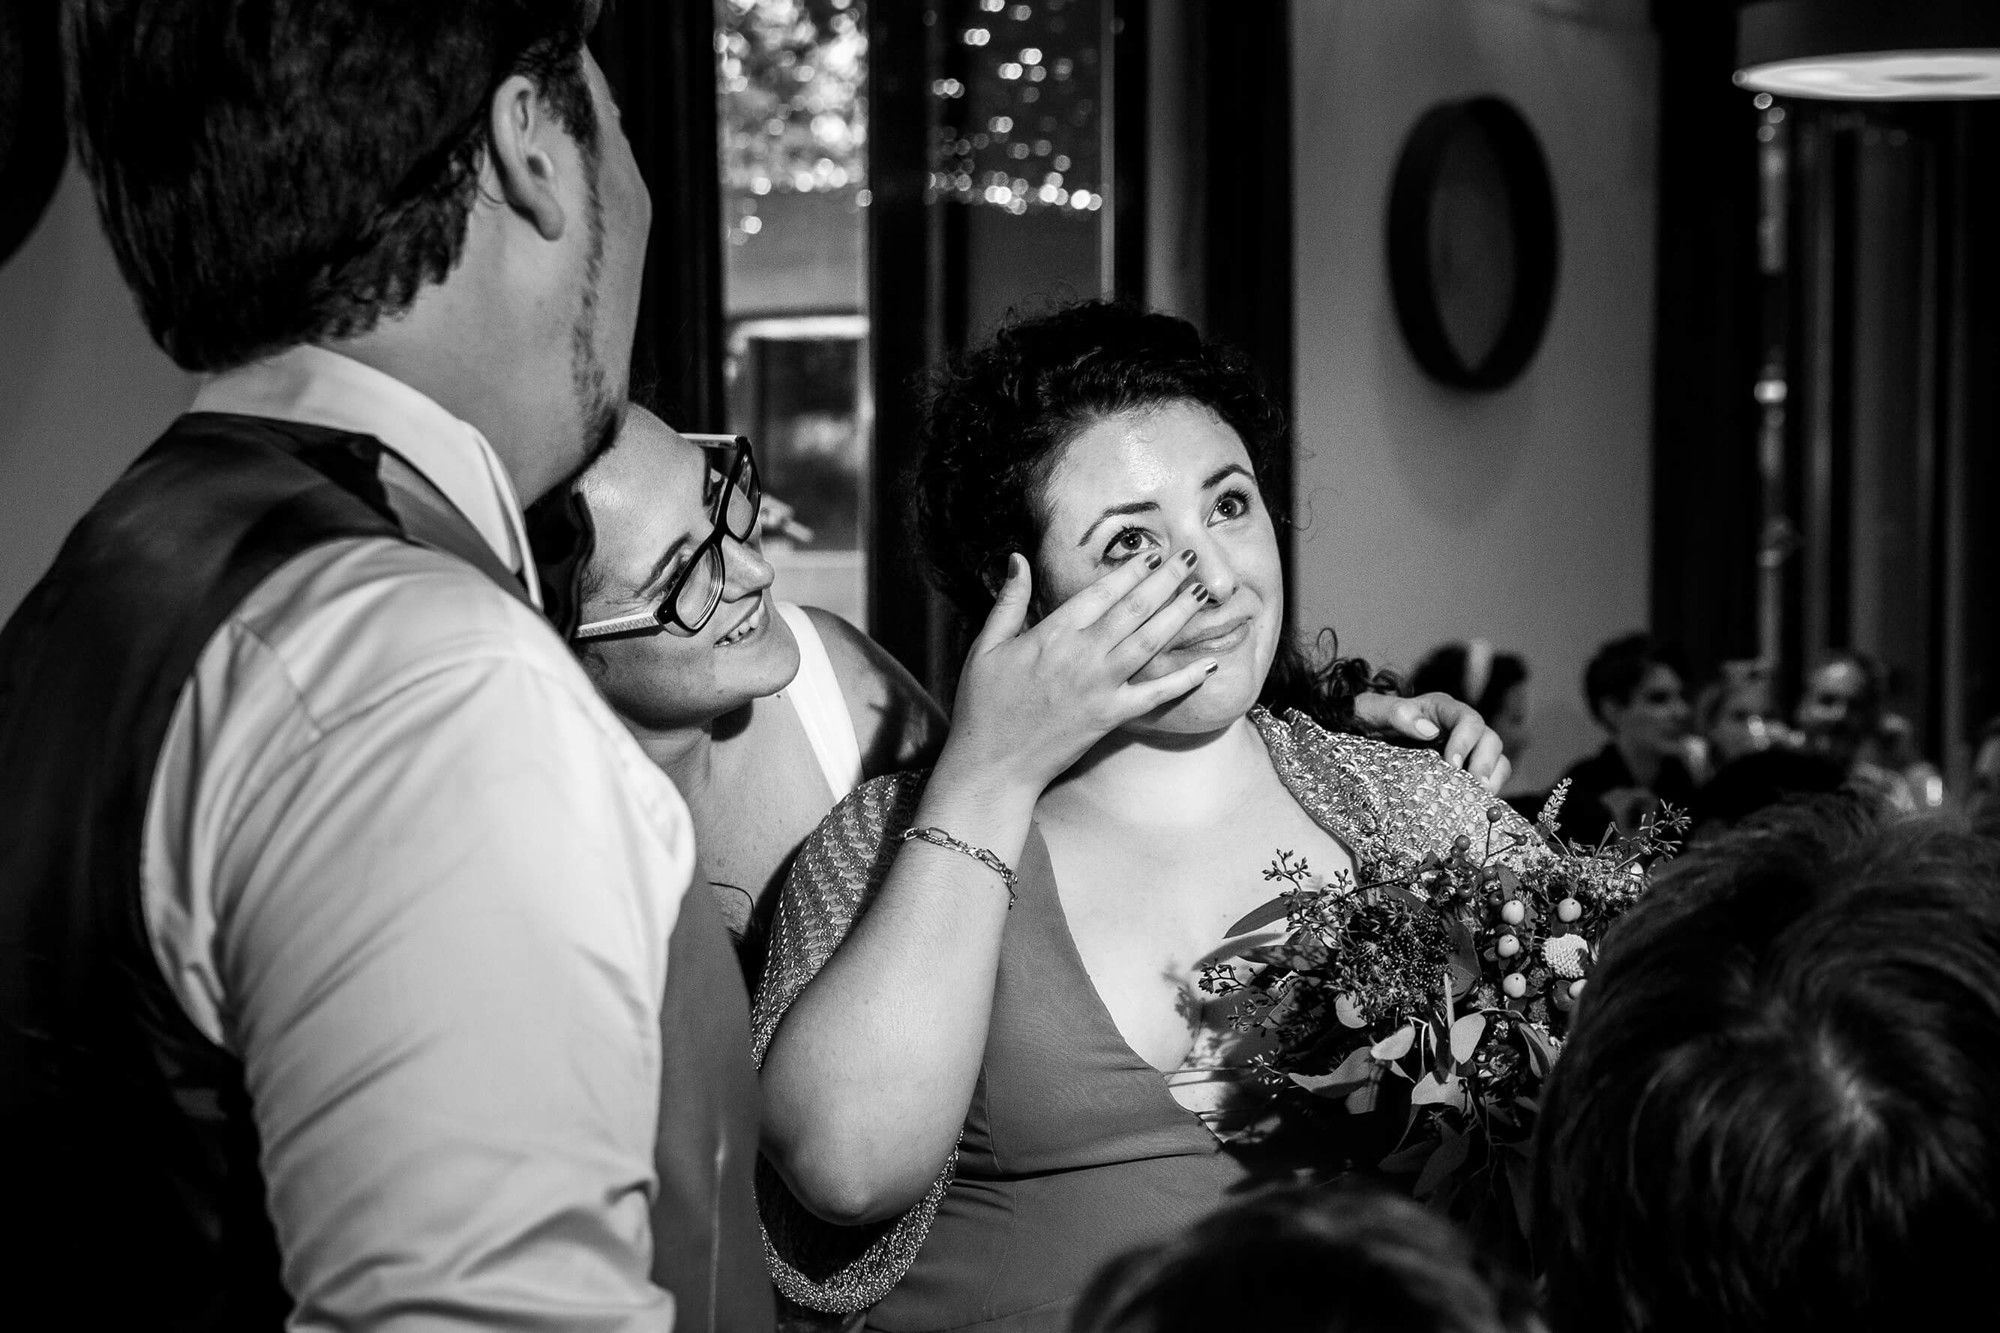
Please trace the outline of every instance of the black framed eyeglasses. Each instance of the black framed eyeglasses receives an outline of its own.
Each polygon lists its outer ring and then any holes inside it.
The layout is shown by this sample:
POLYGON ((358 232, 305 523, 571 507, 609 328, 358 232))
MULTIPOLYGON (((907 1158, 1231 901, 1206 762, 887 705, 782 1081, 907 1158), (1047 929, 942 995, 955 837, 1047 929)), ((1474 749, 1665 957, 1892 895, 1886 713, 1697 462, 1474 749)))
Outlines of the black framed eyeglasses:
POLYGON ((742 436, 686 434, 681 437, 711 450, 729 450, 721 466, 707 474, 717 488, 711 510, 713 528, 685 561, 653 610, 580 624, 571 637, 580 640, 662 630, 684 637, 696 635, 709 622, 721 600, 726 582, 726 559, 721 545, 725 538, 748 544, 758 533, 762 498, 761 483, 749 441, 742 436))

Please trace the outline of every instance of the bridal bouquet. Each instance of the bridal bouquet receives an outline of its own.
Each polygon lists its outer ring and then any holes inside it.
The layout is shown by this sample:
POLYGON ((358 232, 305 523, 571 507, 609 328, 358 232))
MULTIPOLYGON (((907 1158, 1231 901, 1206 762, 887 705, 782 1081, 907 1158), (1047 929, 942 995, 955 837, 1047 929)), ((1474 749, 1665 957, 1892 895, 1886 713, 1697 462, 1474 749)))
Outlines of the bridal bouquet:
POLYGON ((1231 1023, 1260 1050, 1251 1062, 1270 1111, 1263 1122, 1402 1113, 1404 1126, 1378 1169, 1411 1177, 1414 1196, 1444 1209, 1505 1249, 1519 1250, 1528 1232, 1528 1165, 1539 1091, 1561 1050, 1571 1013, 1584 991, 1603 935, 1646 891, 1648 867, 1675 851, 1687 819, 1669 810, 1646 820, 1636 837, 1609 836, 1596 847, 1573 847, 1555 833, 1567 782, 1552 794, 1532 834, 1504 832, 1496 805, 1483 840, 1461 835, 1448 852, 1415 863, 1372 867, 1377 877, 1358 886, 1344 873, 1325 883, 1289 852, 1281 852, 1264 877, 1283 886, 1277 896, 1231 928, 1230 937, 1250 936, 1241 952, 1207 966, 1201 988, 1235 1002, 1231 1023), (1533 837, 1547 846, 1531 856, 1507 856, 1533 837))

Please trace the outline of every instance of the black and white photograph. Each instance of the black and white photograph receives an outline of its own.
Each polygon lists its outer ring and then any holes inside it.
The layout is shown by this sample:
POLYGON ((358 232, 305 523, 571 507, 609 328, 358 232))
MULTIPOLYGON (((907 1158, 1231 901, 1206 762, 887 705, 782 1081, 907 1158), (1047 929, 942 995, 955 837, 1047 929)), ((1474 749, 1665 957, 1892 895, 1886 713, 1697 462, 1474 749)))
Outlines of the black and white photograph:
POLYGON ((2000 2, 1948 0, 0 0, 0 1211, 0 1327, 25 1333, 1801 1333, 1963 1327, 1989 1306, 2000 1204, 2000 2))

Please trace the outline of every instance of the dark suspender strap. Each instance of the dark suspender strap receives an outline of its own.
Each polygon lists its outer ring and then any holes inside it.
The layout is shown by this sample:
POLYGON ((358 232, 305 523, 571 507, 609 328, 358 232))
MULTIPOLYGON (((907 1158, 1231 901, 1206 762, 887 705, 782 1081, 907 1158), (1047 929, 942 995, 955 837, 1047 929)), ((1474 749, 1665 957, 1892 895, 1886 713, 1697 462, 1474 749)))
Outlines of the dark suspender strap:
POLYGON ((407 536, 419 543, 466 561, 486 575, 489 579, 532 608, 522 575, 507 569, 469 520, 425 477, 400 456, 385 448, 377 471, 391 505, 407 536))

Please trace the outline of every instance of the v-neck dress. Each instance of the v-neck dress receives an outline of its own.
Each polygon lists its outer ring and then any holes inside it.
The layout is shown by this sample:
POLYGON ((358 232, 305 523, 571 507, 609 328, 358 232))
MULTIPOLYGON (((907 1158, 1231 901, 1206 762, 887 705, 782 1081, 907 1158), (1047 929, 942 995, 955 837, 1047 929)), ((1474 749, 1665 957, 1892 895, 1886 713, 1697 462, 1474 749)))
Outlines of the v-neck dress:
MULTIPOLYGON (((983 1064, 957 1153, 927 1198, 896 1222, 863 1228, 837 1228, 810 1218, 768 1167, 758 1177, 768 1257, 780 1291, 811 1308, 841 1313, 870 1307, 867 1327, 886 1333, 1061 1333, 1076 1299, 1101 1265, 1126 1250, 1170 1236, 1249 1184, 1249 1172, 1168 1089, 1168 1078, 1132 1051, 1094 987, 1069 930, 1045 843, 1037 831, 1023 850, 1017 902, 1004 927, 983 1064)), ((1431 754, 1328 733, 1296 714, 1284 721, 1254 713, 1280 776, 1307 813, 1353 852, 1358 870, 1379 859, 1445 849, 1460 832, 1486 835, 1493 799, 1478 782, 1431 754)), ((900 774, 863 785, 808 839, 781 900, 770 961, 753 1012, 755 1054, 760 1063, 784 1010, 824 962, 883 880, 922 791, 922 774, 900 774)), ((1499 817, 1525 830, 1511 810, 1499 817)))
POLYGON ((1017 903, 1006 922, 984 1062, 960 1143, 955 1183, 942 1199, 927 1238, 908 1272, 871 1311, 867 1327, 893 1333, 948 1329, 1011 1330, 1065 1329, 1069 1306, 1103 1261, 1137 1245, 1165 1238, 1212 1208, 1245 1174, 1198 1118, 1172 1098, 1163 1075, 1128 1046, 1085 970, 1063 913, 1046 846, 1037 832, 1022 855, 1017 903))

